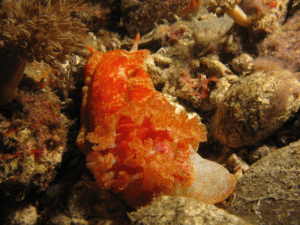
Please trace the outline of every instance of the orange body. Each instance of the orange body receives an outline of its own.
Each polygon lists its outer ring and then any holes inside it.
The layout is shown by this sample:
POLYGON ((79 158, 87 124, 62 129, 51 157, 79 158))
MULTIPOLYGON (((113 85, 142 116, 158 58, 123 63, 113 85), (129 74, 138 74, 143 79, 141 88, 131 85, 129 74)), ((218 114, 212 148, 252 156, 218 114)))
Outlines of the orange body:
MULTIPOLYGON (((116 193, 123 191, 124 198, 128 204, 134 207, 143 205, 150 201, 153 195, 161 193, 167 194, 179 184, 182 187, 189 187, 196 178, 195 170, 190 159, 191 154, 195 154, 191 148, 196 152, 200 141, 206 141, 206 128, 200 121, 198 117, 189 118, 185 112, 175 114, 175 109, 165 98, 161 93, 156 91, 149 76, 144 68, 144 61, 150 53, 148 50, 141 50, 128 52, 120 49, 104 53, 99 52, 89 47, 93 54, 86 67, 85 74, 85 86, 83 90, 83 101, 81 111, 81 127, 77 142, 79 147, 87 156, 87 166, 94 175, 97 184, 106 190, 111 189, 116 193)), ((134 45, 133 50, 137 49, 138 36, 134 45)))

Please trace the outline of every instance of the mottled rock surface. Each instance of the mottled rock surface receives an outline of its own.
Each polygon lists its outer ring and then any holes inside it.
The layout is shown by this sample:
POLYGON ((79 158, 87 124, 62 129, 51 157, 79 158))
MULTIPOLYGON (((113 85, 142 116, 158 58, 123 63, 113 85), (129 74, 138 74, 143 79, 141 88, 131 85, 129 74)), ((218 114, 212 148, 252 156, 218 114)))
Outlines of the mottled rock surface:
POLYGON ((6 206, 6 209, 0 214, 2 218, 3 217, 5 213, 6 218, 3 222, 4 225, 29 225, 36 224, 38 216, 38 211, 37 207, 34 206, 27 202, 18 203, 12 202, 6 206))
POLYGON ((250 166, 250 168, 240 180, 238 181, 234 199, 228 207, 229 213, 235 214, 248 221, 255 224, 259 224, 263 225, 268 224, 299 224, 300 218, 299 212, 300 204, 300 191, 299 184, 300 174, 299 170, 300 166, 300 140, 276 151, 272 152, 272 154, 262 159, 250 166))
POLYGON ((199 202, 196 200, 190 198, 178 197, 162 196, 154 199, 150 205, 140 208, 137 212, 133 212, 128 215, 133 224, 154 225, 162 225, 166 224, 170 225, 189 224, 222 225, 232 225, 236 224, 243 225, 249 224, 238 217, 229 214, 225 211, 214 206, 209 204, 199 202))
POLYGON ((231 85, 238 80, 238 77, 235 75, 229 75, 225 77, 223 77, 220 79, 218 81, 215 85, 215 86, 210 93, 208 98, 207 98, 203 101, 202 105, 200 105, 199 109, 204 112, 214 110, 212 109, 217 109, 219 104, 223 101, 225 94, 231 85))
POLYGON ((126 207, 123 201, 114 194, 111 195, 98 187, 92 182, 79 182, 72 187, 69 187, 70 183, 65 183, 56 184, 57 187, 53 186, 48 192, 47 196, 43 196, 45 200, 49 201, 49 208, 43 212, 41 220, 39 222, 44 225, 58 225, 62 224, 67 225, 93 225, 102 224, 111 225, 122 224, 126 225, 129 224, 126 214, 126 207), (68 186, 69 190, 65 190, 68 186), (51 204, 54 199, 56 201, 51 204))
POLYGON ((190 15, 197 14, 199 9, 200 1, 183 0, 179 1, 165 1, 155 0, 151 1, 139 0, 140 1, 132 0, 122 0, 121 9, 124 15, 123 22, 124 20, 124 25, 128 33, 133 37, 135 36, 137 32, 144 34, 151 31, 157 25, 155 24, 160 24, 164 21, 176 21, 180 17, 187 17, 190 15))
POLYGON ((66 150, 67 134, 67 128, 71 121, 60 111, 60 102, 57 96, 49 90, 43 90, 32 78, 24 77, 20 84, 17 97, 14 101, 0 107, 0 191, 8 195, 13 199, 18 201, 23 200, 28 190, 33 189, 41 191, 45 189, 56 174, 54 168, 61 163, 63 154, 66 150))
POLYGON ((252 22, 250 27, 246 28, 248 30, 242 30, 240 31, 249 37, 252 43, 258 43, 265 37, 273 32, 279 30, 283 23, 284 23, 287 11, 289 0, 264 1, 252 0, 244 0, 240 2, 240 6, 247 15, 252 18, 252 22))
POLYGON ((267 59, 271 59, 279 65, 281 64, 281 66, 295 71, 299 71, 300 57, 300 33, 299 29, 300 17, 299 15, 295 15, 294 17, 290 19, 287 23, 263 41, 259 47, 259 53, 260 57, 255 61, 264 60, 265 61, 260 63, 261 64, 266 66, 266 61, 267 59))
POLYGON ((261 71, 257 72, 245 77, 241 78, 229 88, 225 95, 224 101, 220 104, 216 113, 213 127, 215 137, 221 144, 235 148, 252 145, 260 141, 269 136, 280 128, 292 116, 297 112, 300 104, 300 85, 296 75, 287 70, 279 70, 275 71, 268 71, 267 74, 261 71))

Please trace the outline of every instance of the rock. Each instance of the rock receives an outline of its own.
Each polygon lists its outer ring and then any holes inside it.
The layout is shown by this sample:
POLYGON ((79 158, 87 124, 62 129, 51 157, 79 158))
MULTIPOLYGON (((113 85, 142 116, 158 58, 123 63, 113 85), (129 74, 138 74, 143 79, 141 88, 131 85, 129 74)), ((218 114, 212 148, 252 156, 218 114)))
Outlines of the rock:
MULTIPOLYGON (((149 56, 145 62, 147 71, 150 76, 155 87, 159 90, 163 89, 162 92, 177 96, 188 101, 196 108, 204 104, 203 100, 209 96, 210 89, 217 82, 217 78, 231 77, 235 77, 227 66, 223 62, 219 61, 219 57, 213 54, 208 57, 200 57, 214 51, 213 49, 223 49, 224 43, 227 40, 226 35, 232 24, 227 17, 219 18, 209 14, 202 20, 190 21, 179 21, 170 25, 166 24, 160 25, 151 32, 142 37, 139 47, 142 49, 147 48, 156 53, 149 56), (209 29, 213 26, 216 29, 209 29), (196 57, 196 59, 190 60, 196 57)), ((214 99, 212 105, 209 102, 200 109, 204 111, 209 111, 216 108, 214 99)), ((224 96, 223 91, 221 86, 214 97, 219 100, 220 96, 224 96)), ((228 88, 230 81, 223 84, 228 88)))
POLYGON ((25 202, 21 203, 11 203, 6 207, 4 215, 6 218, 4 224, 5 225, 29 225, 36 224, 38 216, 37 208, 29 203, 25 202))
POLYGON ((98 187, 94 182, 86 181, 81 181, 70 187, 69 184, 64 184, 62 180, 58 187, 51 187, 59 190, 52 190, 51 197, 48 193, 47 199, 49 200, 44 202, 50 207, 42 213, 41 224, 49 225, 70 224, 79 225, 91 224, 89 225, 104 224, 110 225, 115 224, 121 224, 128 225, 129 223, 126 213, 126 207, 124 202, 114 194, 110 194, 98 187), (52 204, 53 199, 57 200, 52 204), (51 203, 47 204, 47 202, 51 203))
POLYGON ((128 33, 133 37, 139 32, 142 34, 149 32, 158 24, 160 24, 167 20, 175 22, 174 21, 178 20, 178 17, 188 17, 197 14, 198 8, 199 10, 200 1, 185 0, 181 1, 165 1, 155 0, 151 1, 139 0, 141 1, 133 0, 121 0, 121 9, 124 15, 123 22, 124 20, 124 25, 128 33))
POLYGON ((250 168, 238 182, 235 193, 235 197, 231 203, 227 208, 230 213, 237 215, 250 222, 256 224, 299 224, 300 218, 299 214, 300 202, 300 191, 299 182, 300 176, 299 172, 300 164, 300 140, 278 150, 273 152, 268 156, 261 159, 257 162, 251 165, 250 168))
POLYGON ((264 72, 260 71, 245 77, 241 77, 237 82, 232 85, 226 93, 224 100, 219 106, 216 113, 213 128, 214 136, 221 144, 235 148, 252 145, 266 138, 282 127, 283 124, 297 112, 300 104, 300 94, 299 90, 300 86, 297 76, 288 70, 277 70, 264 72))
POLYGON ((249 169, 249 165, 240 157, 239 157, 235 154, 233 154, 228 158, 227 162, 227 166, 229 170, 230 171, 234 171, 234 174, 237 180, 239 180, 245 172, 249 169))
POLYGON ((156 53, 148 56, 144 63, 145 63, 147 70, 148 73, 152 81, 154 86, 165 83, 167 81, 166 80, 170 79, 170 74, 168 69, 172 63, 172 60, 157 53, 156 53))
POLYGON ((46 90, 41 89, 38 84, 32 78, 24 77, 19 86, 17 99, 7 104, 0 107, 0 172, 0 190, 4 193, 8 195, 14 200, 20 201, 23 200, 28 190, 44 191, 49 182, 52 181, 56 174, 55 167, 61 163, 63 154, 66 150, 67 134, 67 128, 70 123, 69 119, 60 112, 60 102, 57 96, 48 89, 46 90))
POLYGON ((229 214, 225 211, 214 206, 209 204, 199 202, 196 200, 190 198, 178 197, 162 196, 154 199, 150 205, 140 208, 137 212, 133 212, 128 215, 133 224, 153 225, 176 224, 192 224, 219 225, 223 224, 230 225, 236 224, 243 225, 249 224, 238 217, 229 214))
POLYGON ((202 57, 200 61, 202 66, 206 67, 207 69, 207 76, 215 76, 218 78, 222 78, 226 76, 231 75, 233 74, 230 69, 218 60, 207 57, 202 57))
POLYGON ((249 34, 251 40, 252 38, 252 43, 255 41, 259 41, 265 35, 267 35, 279 29, 284 22, 286 16, 288 4, 289 0, 264 1, 243 0, 245 1, 241 1, 241 8, 245 11, 247 15, 253 18, 251 28, 249 28, 249 34), (259 4, 259 2, 263 2, 263 4, 259 4))
POLYGON ((206 111, 210 111, 218 108, 218 105, 223 101, 225 94, 232 84, 238 80, 238 77, 235 75, 229 75, 225 77, 223 77, 220 79, 218 81, 215 85, 215 86, 211 91, 208 98, 207 97, 199 107, 200 110, 206 112, 206 111))
POLYGON ((255 60, 255 64, 258 64, 258 66, 264 66, 269 65, 265 63, 260 63, 260 60, 270 60, 269 64, 272 63, 274 64, 274 62, 285 68, 291 69, 295 71, 299 71, 300 57, 299 51, 300 45, 300 33, 299 28, 300 16, 296 15, 292 18, 284 25, 279 29, 278 29, 265 39, 259 46, 259 57, 255 60))
POLYGON ((247 73, 251 72, 253 70, 253 66, 252 61, 253 61, 253 57, 246 53, 245 53, 235 57, 232 61, 232 68, 237 72, 240 74, 247 73))
POLYGON ((249 161, 252 163, 256 162, 262 158, 268 156, 270 153, 274 148, 274 147, 266 145, 262 145, 264 146, 260 146, 256 148, 249 153, 249 161))

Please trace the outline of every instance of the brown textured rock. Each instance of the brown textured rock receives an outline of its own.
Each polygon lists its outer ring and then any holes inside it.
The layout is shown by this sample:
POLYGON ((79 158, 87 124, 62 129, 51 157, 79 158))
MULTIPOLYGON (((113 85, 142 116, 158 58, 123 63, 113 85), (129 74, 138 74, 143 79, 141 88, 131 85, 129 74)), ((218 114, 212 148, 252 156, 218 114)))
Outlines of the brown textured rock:
MULTIPOLYGON (((63 181, 57 185, 59 187, 52 186, 48 193, 56 192, 51 198, 57 199, 54 204, 49 204, 50 207, 42 213, 41 223, 47 225, 71 224, 74 225, 90 225, 105 224, 110 225, 121 224, 128 225, 129 223, 126 213, 126 208, 125 204, 122 200, 112 193, 111 195, 105 191, 100 189, 92 182, 86 181, 88 182, 83 181, 79 182, 72 187, 68 187, 68 192, 63 194, 66 190, 64 186, 69 185, 63 181), (64 192, 60 189, 65 189, 64 192)), ((47 198, 49 202, 50 194, 47 198)))
POLYGON ((300 45, 300 33, 299 29, 300 17, 299 15, 295 15, 294 17, 289 20, 286 24, 281 27, 281 29, 277 29, 274 33, 264 40, 259 47, 259 58, 254 61, 258 62, 255 64, 263 64, 261 66, 266 66, 266 60, 268 59, 272 62, 272 61, 285 67, 291 69, 295 71, 299 71, 300 57, 299 51, 300 45), (265 63, 260 63, 259 60, 265 60, 265 63))
POLYGON ((124 15, 125 15, 123 19, 125 27, 130 35, 134 37, 138 31, 142 34, 144 34, 151 31, 157 24, 161 24, 165 20, 172 21, 176 21, 178 17, 186 17, 190 15, 196 14, 199 8, 200 1, 183 0, 179 1, 166 1, 154 0, 150 1, 140 0, 139 1, 133 0, 122 0, 121 8, 124 15))
POLYGON ((245 11, 247 15, 254 19, 252 20, 251 39, 259 39, 261 35, 269 34, 277 30, 284 22, 287 11, 287 5, 289 0, 264 1, 263 1, 243 0, 240 6, 245 11))
POLYGON ((300 164, 300 140, 274 152, 270 155, 253 164, 247 172, 238 182, 234 200, 231 203, 228 208, 229 212, 239 216, 250 222, 263 225, 266 224, 299 224, 300 218, 299 212, 300 204, 300 193, 299 182, 300 176, 299 172, 300 164))
POLYGON ((33 189, 41 191, 45 189, 50 181, 56 176, 55 167, 61 163, 63 154, 67 149, 66 147, 67 137, 67 129, 70 122, 68 118, 60 112, 60 102, 57 96, 52 92, 48 90, 43 90, 31 79, 24 77, 19 86, 18 95, 16 100, 0 107, 0 190, 15 200, 19 201, 24 199, 26 192, 33 189))
POLYGON ((38 211, 36 207, 27 202, 22 202, 24 203, 11 203, 6 207, 5 212, 6 213, 2 213, 1 217, 5 217, 4 221, 6 221, 2 224, 7 225, 29 225, 36 224, 38 216, 38 211))
POLYGON ((232 85, 225 95, 224 101, 220 104, 215 117, 213 128, 215 138, 224 145, 235 148, 252 145, 260 141, 269 136, 277 130, 298 110, 300 103, 300 94, 299 90, 300 86, 298 79, 296 75, 287 70, 278 70, 276 71, 268 71, 267 74, 263 72, 256 72, 246 77, 240 78, 237 82, 232 85))
POLYGON ((137 212, 133 212, 128 215, 133 224, 138 224, 149 225, 151 224, 156 225, 160 224, 161 225, 166 224, 170 225, 187 224, 194 224, 217 225, 232 225, 236 224, 243 225, 249 224, 238 217, 228 214, 227 212, 212 205, 204 203, 202 203, 190 198, 178 197, 162 196, 154 199, 150 205, 140 208, 137 212))
POLYGON ((252 61, 253 61, 253 57, 246 53, 236 56, 232 61, 232 68, 239 74, 247 73, 252 71, 253 70, 253 66, 252 61))
POLYGON ((225 94, 232 84, 238 80, 238 77, 235 75, 229 75, 225 77, 223 77, 220 79, 218 81, 215 85, 215 86, 211 91, 208 97, 209 98, 206 98, 200 106, 199 109, 204 112, 213 110, 218 108, 218 105, 223 101, 225 94))

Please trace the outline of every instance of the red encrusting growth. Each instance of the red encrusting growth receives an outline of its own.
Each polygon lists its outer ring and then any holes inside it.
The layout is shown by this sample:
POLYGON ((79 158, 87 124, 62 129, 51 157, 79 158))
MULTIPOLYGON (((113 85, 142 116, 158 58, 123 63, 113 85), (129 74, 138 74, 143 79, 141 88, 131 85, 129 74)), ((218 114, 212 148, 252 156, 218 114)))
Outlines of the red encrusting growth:
POLYGON ((31 151, 30 149, 30 154, 33 155, 34 155, 35 160, 41 159, 43 156, 43 151, 39 149, 32 149, 31 151))
POLYGON ((185 8, 183 9, 183 13, 186 14, 197 11, 197 10, 199 7, 201 0, 192 0, 188 3, 190 4, 185 8))
POLYGON ((19 157, 22 155, 18 153, 14 154, 4 154, 1 159, 3 161, 7 161, 5 160, 12 159, 18 157, 19 157))
POLYGON ((273 9, 277 7, 278 3, 277 0, 263 0, 264 4, 268 6, 267 7, 270 9, 273 9))
POLYGON ((96 51, 92 48, 88 47, 93 54, 86 67, 85 74, 85 86, 83 90, 83 101, 81 111, 81 127, 77 142, 78 146, 87 156, 87 166, 94 175, 97 184, 106 190, 111 189, 116 193, 123 191, 124 198, 129 205, 136 207, 149 202, 154 195, 160 193, 168 193, 179 184, 183 187, 190 186, 195 179, 196 174, 190 159, 191 154, 194 154, 190 146, 196 151, 200 142, 206 141, 206 128, 200 121, 198 117, 189 118, 185 112, 175 114, 175 109, 165 98, 161 93, 156 91, 149 76, 144 68, 144 61, 150 53, 147 49, 137 51, 138 36, 130 53, 120 49, 104 53, 96 51))

